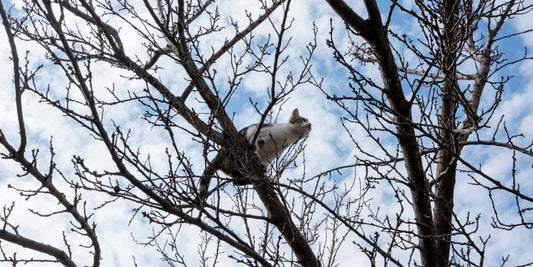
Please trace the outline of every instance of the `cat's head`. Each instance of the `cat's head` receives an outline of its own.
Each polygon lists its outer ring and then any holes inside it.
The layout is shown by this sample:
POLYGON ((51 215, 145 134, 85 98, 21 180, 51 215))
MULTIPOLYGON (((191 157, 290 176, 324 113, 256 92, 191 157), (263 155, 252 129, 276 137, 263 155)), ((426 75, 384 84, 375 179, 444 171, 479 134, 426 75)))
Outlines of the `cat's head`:
POLYGON ((297 131, 301 134, 301 137, 307 137, 309 133, 311 130, 311 124, 308 119, 299 115, 299 113, 298 109, 294 109, 290 118, 289 123, 296 127, 297 131))

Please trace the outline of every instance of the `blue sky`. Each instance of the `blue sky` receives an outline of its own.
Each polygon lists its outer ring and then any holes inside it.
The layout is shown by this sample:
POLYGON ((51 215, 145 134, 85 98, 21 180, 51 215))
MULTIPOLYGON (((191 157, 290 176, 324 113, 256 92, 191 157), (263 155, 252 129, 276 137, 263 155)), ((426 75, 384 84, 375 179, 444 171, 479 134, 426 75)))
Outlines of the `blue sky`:
MULTIPOLYGON (((333 167, 355 163, 354 154, 358 153, 338 118, 346 115, 334 104, 327 100, 321 91, 310 84, 304 84, 295 91, 281 108, 276 107, 277 122, 287 121, 294 106, 313 123, 313 130, 306 141, 305 160, 305 175, 311 177, 333 167)), ((324 1, 301 1, 293 1, 290 15, 294 18, 292 27, 287 34, 293 37, 286 55, 290 56, 278 76, 281 81, 289 71, 299 73, 300 56, 306 56, 306 45, 313 41, 312 22, 318 26, 317 47, 312 63, 315 78, 322 79, 326 92, 342 92, 348 88, 348 74, 332 57, 326 43, 330 29, 330 17, 334 28, 333 34, 337 47, 348 54, 349 48, 345 27, 324 1)), ((39 165, 45 169, 49 158, 48 145, 53 139, 58 166, 68 175, 72 175, 72 155, 85 156, 87 164, 101 170, 114 168, 108 156, 103 156, 104 146, 93 139, 86 130, 79 128, 70 120, 43 103, 34 95, 25 93, 23 102, 29 139, 29 149, 40 149, 39 165)), ((145 241, 154 229, 138 216, 130 221, 135 205, 119 200, 96 211, 94 216, 103 250, 102 266, 129 266, 133 263, 132 254, 139 266, 156 266, 161 257, 152 249, 136 244, 133 240, 145 241)), ((528 246, 533 240, 533 231, 521 228, 503 232, 491 228, 491 206, 485 190, 469 184, 473 182, 465 173, 459 173, 455 202, 459 216, 464 220, 470 211, 472 218, 481 213, 478 237, 491 237, 487 247, 487 266, 500 265, 502 257, 510 255, 508 267, 533 262, 528 246)), ((24 207, 34 207, 43 212, 56 210, 56 201, 45 197, 36 197, 27 201, 7 186, 38 188, 39 184, 30 177, 17 177, 21 172, 17 164, 0 159, 0 202, 2 206, 15 202, 18 209, 12 217, 22 233, 36 237, 43 242, 63 247, 61 234, 64 230, 74 243, 84 243, 70 233, 67 217, 57 216, 41 219, 27 211, 24 207)), ((517 140, 523 145, 533 141, 533 110, 531 106, 533 91, 532 61, 526 61, 505 69, 496 76, 515 76, 507 85, 499 109, 494 117, 498 118, 503 115, 511 134, 523 133, 524 137, 517 140)), ((134 102, 124 106, 107 108, 106 124, 109 128, 112 121, 124 128, 136 129, 132 134, 132 143, 142 145, 142 156, 163 157, 164 148, 168 146, 168 138, 163 130, 149 127, 141 118, 144 108, 134 102)), ((232 98, 227 108, 229 114, 235 113, 235 125, 240 128, 258 121, 259 117, 250 104, 250 98, 263 109, 268 99, 265 92, 270 85, 268 76, 260 73, 252 73, 244 79, 236 97, 232 98)), ((474 160, 487 172, 508 182, 512 165, 510 152, 503 149, 475 147, 464 150, 465 158, 474 160)), ((19 53, 29 50, 30 65, 45 64, 37 80, 39 87, 44 88, 50 85, 51 93, 61 99, 65 95, 66 79, 44 59, 43 50, 35 45, 18 40, 19 53)), ((103 65, 94 67, 95 85, 103 97, 112 98, 105 90, 113 85, 120 94, 126 94, 124 88, 139 92, 145 84, 119 77, 127 73, 103 65)), ((0 129, 13 141, 17 135, 13 89, 8 86, 0 90, 0 129)), ((381 216, 394 215, 399 208, 392 198, 390 188, 385 184, 379 184, 369 197, 371 207, 380 207, 381 216)), ((246 9, 254 15, 258 15, 258 7, 255 1, 236 1, 229 5, 221 4, 219 11, 227 24, 230 13, 240 23, 248 22, 241 11, 246 9)), ((187 256, 187 262, 194 266, 198 265, 196 244, 201 233, 197 228, 191 227, 179 235, 182 253, 187 256)), ((512 58, 520 56, 524 48, 533 51, 533 33, 528 33, 502 42, 498 47, 512 58)), ((526 194, 533 195, 533 182, 529 178, 531 171, 531 158, 518 154, 517 175, 526 194)), ((183 74, 169 63, 157 73, 163 82, 176 90, 187 84, 183 74)), ((340 266, 351 266, 358 261, 363 267, 368 262, 356 246, 347 244, 339 252, 338 262, 340 266)), ((197 143, 187 137, 179 140, 180 149, 187 152, 200 173, 202 165, 202 150, 197 143)), ((143 58, 143 47, 132 30, 117 20, 118 25, 123 25, 121 32, 127 49, 143 58)), ((230 58, 224 55, 214 66, 217 70, 217 87, 225 89, 227 77, 230 73, 230 58)), ((499 215, 507 219, 516 220, 512 198, 504 194, 496 194, 497 205, 506 211, 499 215)), ((232 28, 228 27, 216 35, 211 36, 201 43, 204 52, 219 46, 227 36, 232 36, 232 28)), ((504 32, 522 31, 531 26, 532 13, 508 22, 504 32)), ((348 169, 334 176, 335 181, 328 182, 343 185, 364 174, 363 169, 348 169)), ((362 130, 354 125, 346 124, 354 137, 363 144, 365 149, 379 151, 362 130)), ((108 200, 107 196, 91 192, 83 192, 84 199, 90 200, 87 207, 93 208, 103 201, 108 200)), ((282 179, 304 176, 303 158, 298 158, 298 167, 287 169, 282 179)), ((407 33, 416 33, 416 29, 405 18, 398 22, 394 21, 391 27, 407 33)), ((265 40, 273 30, 267 22, 254 32, 256 40, 265 40)), ((10 66, 8 45, 4 41, 0 45, 0 65, 10 66)), ((375 66, 368 64, 357 68, 378 82, 380 77, 375 66)), ((0 73, 0 83, 12 85, 11 66, 0 73)), ((73 250, 80 265, 87 264, 90 257, 84 250, 73 250)), ((221 256, 219 266, 238 266, 233 260, 221 256)), ((384 146, 395 147, 394 139, 383 134, 384 146)), ((191 101, 197 112, 208 112, 204 105, 191 101)), ((165 162, 154 162, 154 168, 166 171, 165 162)), ((57 179, 58 186, 72 194, 67 185, 57 179)), ((362 3, 353 3, 355 11, 363 11, 362 3)), ((279 21, 280 9, 274 15, 274 21, 279 21)), ((398 252, 397 256, 404 259, 408 256, 398 252)), ((5 41, 5 33, 1 30, 0 38, 5 41)), ((19 248, 8 246, 10 252, 19 248)), ((362 241, 350 235, 355 242, 362 241)), ((19 255, 28 255, 22 250, 19 255)), ((232 250, 225 247, 230 255, 232 250)))

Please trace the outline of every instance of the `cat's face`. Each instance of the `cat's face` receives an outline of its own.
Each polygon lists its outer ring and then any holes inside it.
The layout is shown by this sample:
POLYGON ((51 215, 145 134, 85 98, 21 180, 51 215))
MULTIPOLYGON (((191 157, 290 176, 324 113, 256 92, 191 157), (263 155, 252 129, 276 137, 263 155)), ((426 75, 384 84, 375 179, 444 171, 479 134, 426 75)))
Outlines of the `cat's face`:
POLYGON ((299 113, 298 109, 294 109, 290 118, 289 122, 293 125, 301 132, 302 136, 303 137, 309 136, 308 135, 311 130, 311 124, 308 119, 299 115, 299 113))

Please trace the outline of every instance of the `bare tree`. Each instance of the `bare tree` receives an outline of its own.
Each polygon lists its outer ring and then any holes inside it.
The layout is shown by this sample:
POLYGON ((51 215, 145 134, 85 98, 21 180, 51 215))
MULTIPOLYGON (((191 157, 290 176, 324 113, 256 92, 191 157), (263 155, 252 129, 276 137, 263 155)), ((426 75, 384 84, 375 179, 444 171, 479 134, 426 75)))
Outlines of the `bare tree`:
POLYGON ((510 230, 517 227, 531 228, 531 193, 522 191, 514 166, 510 178, 492 177, 478 163, 464 156, 469 147, 480 145, 512 150, 514 164, 533 155, 530 141, 507 129, 503 119, 493 121, 506 83, 511 77, 496 77, 509 66, 531 58, 527 52, 521 58, 506 59, 497 45, 526 32, 503 32, 505 21, 531 11, 533 6, 522 1, 418 1, 410 8, 393 1, 384 20, 376 1, 365 0, 366 15, 359 14, 343 1, 326 1, 344 22, 352 42, 348 52, 338 47, 332 30, 328 44, 336 61, 347 70, 351 83, 338 92, 312 74, 312 64, 317 42, 317 27, 309 25, 314 37, 300 55, 290 54, 291 0, 256 1, 256 13, 235 9, 235 17, 221 11, 226 2, 169 0, 116 1, 25 1, 22 9, 15 12, 0 3, 3 25, 10 44, 18 135, 0 128, 1 157, 22 166, 21 177, 31 177, 38 189, 12 187, 25 198, 54 198, 62 207, 50 212, 29 210, 42 218, 57 217, 68 218, 75 237, 65 234, 59 238, 64 246, 49 245, 38 236, 25 236, 12 217, 18 203, 3 206, 1 240, 45 254, 41 257, 22 258, 8 254, 0 242, 1 261, 17 264, 51 262, 69 266, 99 266, 102 254, 96 215, 102 207, 117 202, 135 204, 131 219, 149 220, 153 233, 138 243, 153 248, 169 266, 191 264, 180 237, 194 227, 202 236, 196 247, 201 266, 215 266, 223 257, 246 266, 337 266, 345 250, 358 250, 368 257, 370 265, 423 266, 484 265, 487 238, 477 238, 478 217, 463 216, 455 210, 454 197, 457 176, 464 172, 474 184, 486 189, 493 204, 495 227, 510 230), (280 181, 283 172, 295 164, 305 165, 305 141, 294 144, 266 170, 234 124, 232 104, 244 96, 243 82, 258 74, 268 81, 264 86, 265 103, 248 96, 261 125, 276 119, 289 97, 304 85, 321 88, 326 97, 343 108, 342 123, 356 150, 356 163, 280 181), (90 143, 102 147, 101 156, 109 157, 110 166, 96 166, 81 153, 70 157, 72 165, 57 161, 56 141, 52 137, 45 157, 27 135, 24 98, 46 103, 84 133, 90 143), (235 187, 231 177, 218 174, 205 202, 199 201, 198 180, 217 151, 224 151, 252 186, 235 187), (493 193, 503 192, 515 198, 518 222, 502 222, 493 193), (372 193, 386 185, 399 209, 391 213, 382 212, 372 201, 372 193), (414 21, 422 34, 414 37, 391 29, 396 19, 414 21), (32 62, 31 51, 21 60, 20 44, 39 44, 48 61, 32 62), (140 110, 142 127, 132 128, 118 117, 136 109, 140 110), (150 150, 152 138, 143 137, 144 132, 165 141, 163 146, 150 150), (44 83, 45 71, 50 70, 63 80, 44 83), (116 81, 99 81, 100 72, 116 73, 116 81), (98 204, 81 193, 105 195, 106 200, 98 204), (354 127, 367 135, 371 145, 354 137, 354 127), (380 81, 362 73, 376 68, 382 77, 380 81), (81 262, 75 255, 88 254, 93 262, 81 262), (299 61, 298 68, 286 67, 290 60, 299 61))
MULTIPOLYGON (((507 32, 502 30, 506 21, 531 11, 533 6, 526 1, 415 1, 413 7, 406 7, 396 1, 391 2, 385 18, 376 0, 364 1, 367 17, 356 12, 343 1, 329 0, 329 4, 346 24, 348 32, 353 36, 351 52, 347 55, 338 50, 333 38, 328 42, 336 58, 350 73, 350 92, 325 93, 348 113, 345 123, 358 125, 377 143, 381 151, 366 151, 363 144, 354 139, 360 164, 374 169, 377 174, 367 175, 367 181, 388 182, 403 209, 412 209, 414 218, 397 213, 398 218, 391 225, 390 218, 382 219, 376 218, 376 225, 381 225, 381 232, 390 234, 390 242, 408 250, 415 249, 420 253, 420 261, 414 261, 423 266, 484 265, 486 240, 474 238, 478 222, 476 218, 463 218, 455 212, 454 195, 458 172, 468 173, 472 183, 486 188, 492 201, 496 218, 499 213, 492 197, 496 191, 504 191, 516 200, 516 211, 521 220, 515 226, 531 228, 532 223, 523 216, 531 210, 532 192, 522 191, 514 170, 506 177, 494 177, 484 171, 480 163, 463 156, 463 151, 475 145, 493 146, 513 150, 513 167, 516 162, 516 152, 531 158, 531 140, 523 140, 523 135, 509 131, 502 119, 493 122, 493 116, 502 98, 504 87, 512 76, 499 76, 504 69, 519 62, 532 59, 526 49, 520 58, 506 58, 498 44, 528 32, 507 32), (378 67, 382 80, 373 80, 351 61, 350 57, 355 57, 358 62, 378 67), (396 18, 409 18, 416 26, 414 31, 399 32, 391 28, 396 18), (384 145, 382 133, 388 133, 397 140, 398 148, 384 145)), ((495 219, 495 227, 510 228, 503 223, 495 219)))
MULTIPOLYGON (((114 199, 125 199, 139 204, 138 213, 161 227, 148 244, 158 247, 168 264, 180 263, 182 256, 178 250, 169 253, 168 248, 159 248, 158 237, 164 231, 179 232, 179 225, 193 225, 237 250, 235 260, 244 264, 267 266, 297 262, 306 266, 316 266, 320 264, 305 235, 291 217, 291 212, 266 175, 258 160, 236 128, 226 109, 245 75, 251 72, 263 72, 273 81, 268 87, 269 103, 254 104, 263 124, 291 92, 309 80, 309 63, 315 44, 310 43, 307 54, 302 54, 302 69, 281 79, 278 73, 287 59, 284 52, 289 42, 284 33, 290 26, 288 13, 291 1, 257 1, 262 12, 258 17, 246 12, 248 26, 233 22, 232 37, 220 24, 221 17, 214 1, 145 1, 135 6, 126 1, 83 1, 38 1, 25 3, 25 15, 12 17, 2 5, 2 18, 11 46, 20 144, 17 148, 4 134, 0 135, 0 140, 5 149, 3 157, 17 162, 23 167, 24 175, 31 175, 43 184, 38 190, 16 189, 29 197, 40 194, 49 194, 58 199, 64 208, 53 213, 70 213, 77 232, 91 239, 89 248, 94 256, 92 265, 98 267, 101 255, 91 215, 81 211, 79 194, 70 200, 55 187, 56 175, 64 179, 74 191, 85 190, 104 192, 114 199), (27 155, 22 97, 24 92, 32 92, 84 128, 94 137, 94 141, 103 143, 114 164, 114 169, 101 171, 86 164, 84 158, 75 155, 72 160, 77 178, 69 177, 57 168, 52 156, 47 172, 37 168, 38 154, 27 155), (197 202, 197 187, 198 170, 193 170, 189 155, 180 148, 176 139, 184 135, 194 139, 203 148, 206 165, 214 150, 224 147, 242 166, 265 209, 265 215, 251 213, 241 190, 235 199, 234 208, 222 206, 219 196, 204 204, 197 202), (145 157, 130 144, 130 133, 107 117, 109 107, 120 105, 125 106, 134 100, 145 108, 144 120, 153 127, 164 129, 170 142, 165 150, 168 173, 157 172, 149 155, 145 157), (40 88, 35 81, 39 69, 24 69, 19 60, 15 37, 40 44, 50 60, 67 78, 67 90, 62 92, 63 97, 56 97, 56 88, 40 88), (94 72, 101 63, 107 64, 107 69, 124 69, 131 80, 143 80, 145 88, 133 89, 98 88, 94 72), (262 241, 257 243, 257 231, 246 232, 247 240, 241 236, 224 216, 234 216, 246 226, 249 220, 264 222, 265 228, 259 231, 262 241), (118 23, 143 38, 144 54, 137 54, 128 50, 128 42, 114 23, 118 23), (157 71, 169 67, 175 68, 175 73, 187 77, 179 88, 172 88, 157 77, 157 71), (228 82, 221 89, 218 81, 216 63, 221 56, 230 57, 232 69, 221 73, 228 76, 228 82), (255 40, 252 33, 258 26, 268 23, 272 29, 272 40, 255 40), (277 240, 278 234, 272 234, 269 225, 274 225, 290 251, 287 256, 279 247, 281 240, 277 240), (272 12, 282 12, 282 21, 278 24, 271 19, 272 12), (215 36, 222 38, 217 47, 207 47, 213 43, 207 41, 215 36), (207 114, 200 114, 193 109, 194 104, 199 109, 208 110, 207 114), (249 66, 243 63, 244 56, 253 58, 249 66), (234 48, 238 44, 244 47, 242 52, 234 48), (226 36, 216 34, 225 31, 226 36)), ((71 252, 30 240, 17 233, 17 226, 9 224, 9 213, 13 207, 7 207, 3 217, 4 224, 1 239, 48 254, 64 265, 75 266, 71 252)), ((5 261, 10 261, 14 264, 39 260, 3 256, 5 261)), ((50 145, 50 154, 54 156, 53 141, 50 145)), ((292 149, 292 156, 302 148, 292 149)))

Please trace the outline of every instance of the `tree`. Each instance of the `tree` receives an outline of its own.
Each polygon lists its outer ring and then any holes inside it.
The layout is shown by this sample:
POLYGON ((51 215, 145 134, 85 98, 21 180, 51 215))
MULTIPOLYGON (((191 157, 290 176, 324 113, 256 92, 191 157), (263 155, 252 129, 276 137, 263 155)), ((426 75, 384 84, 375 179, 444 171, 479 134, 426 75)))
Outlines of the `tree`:
POLYGON ((349 54, 337 46, 333 27, 327 44, 351 81, 337 93, 312 70, 315 51, 319 45, 316 26, 309 27, 313 37, 297 56, 292 52, 291 0, 253 2, 254 11, 240 10, 243 14, 228 14, 214 1, 77 1, 29 1, 20 9, 9 9, 0 3, 0 11, 11 54, 16 133, 1 128, 2 159, 17 163, 22 169, 21 177, 29 177, 38 188, 9 186, 26 199, 52 198, 61 205, 55 210, 30 208, 43 222, 55 216, 69 221, 72 232, 61 235, 62 245, 47 244, 40 236, 24 236, 24 227, 13 218, 21 203, 3 204, 1 240, 45 254, 25 259, 6 252, 4 243, 0 243, 4 263, 54 262, 67 266, 102 265, 102 242, 98 232, 107 219, 96 219, 103 208, 117 203, 132 205, 131 220, 147 220, 154 231, 141 244, 155 249, 167 265, 193 265, 185 251, 183 238, 190 230, 201 235, 197 248, 200 265, 213 265, 226 260, 247 266, 333 266, 340 261, 339 251, 359 248, 373 265, 422 266, 484 265, 486 239, 476 240, 477 218, 465 217, 456 211, 453 200, 458 174, 465 171, 473 183, 486 189, 493 202, 496 228, 532 227, 530 220, 532 193, 522 189, 514 168, 508 180, 488 175, 478 163, 463 156, 471 145, 493 146, 513 150, 513 166, 520 163, 517 152, 531 158, 530 143, 506 128, 502 119, 494 129, 489 128, 510 77, 496 78, 501 70, 532 57, 526 53, 518 59, 506 60, 498 49, 498 43, 528 32, 502 33, 504 21, 531 11, 533 6, 520 1, 479 1, 419 1, 411 8, 392 1, 385 21, 375 0, 365 1, 366 19, 342 1, 326 1, 347 27, 352 43, 349 54), (260 125, 276 120, 286 104, 303 86, 321 88, 325 97, 342 108, 347 137, 363 130, 381 151, 366 150, 369 144, 353 138, 356 162, 325 169, 316 174, 306 174, 305 140, 292 146, 265 171, 235 125, 235 104, 246 102, 253 109, 260 125), (59 118, 67 118, 73 133, 100 150, 98 156, 108 161, 100 166, 83 150, 70 157, 56 148, 63 140, 49 139, 47 155, 38 152, 41 144, 28 135, 26 99, 53 107, 59 118), (219 173, 205 203, 198 200, 197 181, 211 158, 223 148, 248 178, 251 186, 235 187, 230 177, 219 173), (500 221, 493 195, 499 190, 516 199, 518 223, 500 221), (400 210, 384 215, 372 205, 372 193, 386 184, 400 210), (416 39, 390 28, 395 18, 415 20, 423 34, 416 39), (33 50, 20 60, 20 44, 39 44, 47 60, 32 58, 33 50), (249 96, 243 88, 250 79, 262 82, 261 97, 249 96), (364 74, 363 70, 378 67, 381 81, 364 74), (299 176, 281 180, 283 174, 295 166, 299 176), (109 81, 98 79, 102 73, 116 73, 116 80, 109 81), (492 102, 482 101, 492 86, 492 102), (92 195, 106 196, 102 202, 93 201, 92 195), (477 68, 472 75, 467 65, 477 68))
MULTIPOLYGON (((533 58, 525 51, 523 56, 516 59, 507 59, 499 49, 497 44, 525 32, 503 33, 503 24, 511 18, 530 12, 533 6, 522 1, 415 1, 414 7, 406 7, 393 0, 388 11, 388 17, 384 20, 376 1, 364 1, 368 16, 366 20, 342 1, 327 1, 346 23, 350 32, 364 40, 363 45, 354 39, 353 55, 361 61, 378 65, 382 80, 378 82, 366 77, 348 62, 330 41, 337 60, 350 71, 352 95, 343 92, 341 96, 328 94, 329 98, 348 112, 349 122, 358 124, 380 145, 379 132, 389 133, 397 139, 398 149, 381 146, 382 158, 374 152, 361 150, 361 161, 378 172, 377 180, 386 180, 391 186, 399 203, 408 203, 414 214, 414 220, 406 222, 417 228, 411 234, 419 239, 417 246, 420 254, 420 263, 424 266, 449 266, 463 261, 470 265, 483 265, 485 240, 476 242, 468 228, 477 221, 468 217, 461 219, 454 209, 454 196, 457 174, 461 171, 468 172, 474 183, 487 189, 497 216, 496 206, 492 198, 493 191, 504 191, 515 197, 518 214, 527 213, 532 200, 530 191, 521 190, 513 169, 510 180, 492 176, 484 171, 478 163, 462 156, 463 150, 475 145, 497 146, 513 150, 513 165, 516 161, 515 152, 532 157, 531 144, 517 145, 520 134, 512 133, 505 126, 503 137, 500 133, 502 120, 498 121, 494 130, 489 129, 506 83, 511 77, 499 76, 500 71, 518 62, 533 58), (411 37, 388 27, 396 11, 406 14, 415 20, 422 35, 411 37), (493 100, 481 107, 483 95, 492 94, 493 100), (472 252, 478 254, 479 262, 475 261, 472 252), (390 170, 384 172, 382 166, 389 166, 390 170), (484 131, 493 131, 490 136, 484 131)), ((400 225, 404 220, 398 220, 396 225, 383 224, 382 232, 392 232, 395 236, 402 232, 400 225)), ((532 223, 523 218, 518 225, 530 228, 532 223)), ((498 221, 496 227, 510 227, 498 221)), ((356 147, 361 147, 355 139, 356 147)))

